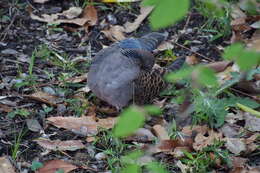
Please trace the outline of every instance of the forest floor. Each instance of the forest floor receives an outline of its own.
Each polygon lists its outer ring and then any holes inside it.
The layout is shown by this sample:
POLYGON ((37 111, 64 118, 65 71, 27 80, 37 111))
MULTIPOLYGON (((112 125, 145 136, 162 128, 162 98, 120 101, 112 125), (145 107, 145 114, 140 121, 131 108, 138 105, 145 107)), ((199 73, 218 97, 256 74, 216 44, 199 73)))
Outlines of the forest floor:
MULTIPOLYGON (((152 161, 162 163, 169 172, 223 172, 237 173, 248 172, 253 173, 260 172, 260 119, 233 105, 224 109, 227 113, 225 121, 220 127, 208 125, 210 120, 201 118, 196 122, 193 129, 190 128, 191 118, 176 117, 180 111, 191 107, 193 100, 188 100, 184 98, 186 90, 180 89, 178 93, 161 95, 155 102, 162 110, 161 116, 153 116, 148 118, 144 126, 135 135, 122 139, 114 138, 111 130, 120 114, 112 107, 96 98, 87 87, 87 75, 92 59, 98 51, 110 45, 114 42, 130 37, 139 37, 152 31, 147 16, 150 12, 149 8, 141 8, 138 2, 121 4, 96 2, 91 5, 85 6, 84 1, 70 0, 63 1, 53 0, 43 3, 36 3, 31 0, 21 0, 15 1, 1 0, 0 5, 0 170, 11 172, 55 172, 118 172, 128 165, 123 156, 137 149, 144 151, 143 155, 137 158, 137 164, 143 166, 152 161), (127 22, 132 23, 125 27, 127 22)), ((197 64, 212 64, 213 68, 227 81, 233 79, 226 74, 237 68, 233 63, 222 60, 223 49, 236 39, 231 26, 225 31, 219 31, 215 28, 216 23, 201 15, 194 7, 183 20, 172 26, 161 30, 169 33, 168 40, 156 50, 156 63, 162 66, 168 65, 179 57, 186 56, 187 64, 191 66, 197 64)), ((244 99, 245 104, 251 104, 254 109, 259 108, 259 77, 257 73, 249 82, 238 85, 220 96, 223 101, 226 95, 244 99)), ((247 28, 245 36, 249 41, 256 37, 256 28, 247 28)), ((195 111, 186 113, 194 115, 195 111)), ((147 171, 148 167, 143 169, 147 171)))

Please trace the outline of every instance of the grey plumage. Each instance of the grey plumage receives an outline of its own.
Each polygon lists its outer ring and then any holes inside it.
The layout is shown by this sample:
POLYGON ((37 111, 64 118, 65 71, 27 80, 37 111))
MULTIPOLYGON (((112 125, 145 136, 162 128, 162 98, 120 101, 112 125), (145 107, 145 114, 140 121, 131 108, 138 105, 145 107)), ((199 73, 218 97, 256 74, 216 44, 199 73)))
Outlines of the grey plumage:
POLYGON ((152 100, 166 85, 162 78, 162 74, 159 73, 152 69, 155 62, 155 59, 151 51, 155 49, 167 36, 164 34, 154 32, 146 35, 140 38, 130 38, 114 44, 109 47, 102 50, 95 56, 88 75, 88 85, 92 91, 96 96, 114 106, 118 109, 120 109, 129 104, 132 99, 138 104, 143 104, 152 100))

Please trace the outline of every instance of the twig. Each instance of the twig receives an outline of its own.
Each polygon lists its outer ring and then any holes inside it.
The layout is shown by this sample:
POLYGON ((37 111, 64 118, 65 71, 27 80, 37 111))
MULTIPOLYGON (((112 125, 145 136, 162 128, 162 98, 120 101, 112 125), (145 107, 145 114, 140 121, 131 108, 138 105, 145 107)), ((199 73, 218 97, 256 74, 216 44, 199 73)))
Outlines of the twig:
POLYGON ((260 98, 259 100, 258 98, 246 93, 241 91, 234 88, 228 88, 233 91, 241 94, 249 97, 255 100, 260 102, 260 98))
POLYGON ((199 53, 192 50, 191 49, 184 46, 176 42, 173 42, 173 44, 174 44, 189 51, 195 54, 200 56, 205 59, 211 62, 215 62, 213 60, 199 53))

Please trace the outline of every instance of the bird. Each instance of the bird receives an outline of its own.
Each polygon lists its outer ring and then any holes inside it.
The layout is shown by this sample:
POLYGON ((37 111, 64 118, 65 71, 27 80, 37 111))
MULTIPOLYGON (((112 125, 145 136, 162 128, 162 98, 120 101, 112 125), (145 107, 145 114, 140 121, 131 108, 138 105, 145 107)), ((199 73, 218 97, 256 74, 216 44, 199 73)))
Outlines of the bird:
POLYGON ((155 58, 152 52, 154 50, 168 37, 168 33, 153 32, 138 38, 130 38, 117 42, 106 48, 98 52, 93 59, 88 74, 87 84, 92 92, 99 98, 120 110, 130 104, 132 100, 136 105, 141 105, 149 103, 165 89, 169 83, 164 82, 163 76, 166 72, 171 71, 183 64, 183 60, 181 59, 177 62, 162 70, 157 69, 153 67, 155 63, 155 58))

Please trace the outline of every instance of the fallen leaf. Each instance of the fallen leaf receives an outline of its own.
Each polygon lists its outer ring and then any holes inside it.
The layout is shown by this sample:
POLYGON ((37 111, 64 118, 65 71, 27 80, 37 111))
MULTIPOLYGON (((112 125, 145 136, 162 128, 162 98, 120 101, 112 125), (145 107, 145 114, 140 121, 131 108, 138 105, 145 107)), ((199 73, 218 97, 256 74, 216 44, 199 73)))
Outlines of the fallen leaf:
POLYGON ((159 45, 155 51, 157 50, 160 51, 168 50, 172 50, 173 48, 174 47, 172 43, 168 41, 164 41, 163 43, 159 45))
POLYGON ((37 144, 49 150, 60 151, 74 151, 80 149, 85 148, 85 145, 79 140, 69 140, 65 141, 57 140, 41 139, 37 139, 33 141, 36 141, 37 143, 37 144))
POLYGON ((78 83, 83 82, 87 80, 87 74, 83 74, 85 75, 78 76, 71 78, 67 79, 66 82, 73 83, 78 83))
POLYGON ((0 102, 0 111, 6 112, 9 113, 7 112, 12 112, 13 110, 13 108, 8 106, 4 104, 1 104, 0 102))
POLYGON ((205 125, 201 126, 198 125, 194 126, 187 126, 183 127, 182 131, 181 132, 185 134, 187 136, 192 136, 194 132, 199 133, 204 135, 205 134, 208 132, 209 128, 205 125))
POLYGON ((179 169, 180 167, 181 173, 187 173, 189 168, 190 167, 184 164, 179 160, 178 160, 176 164, 176 165, 179 169))
POLYGON ((246 150, 246 146, 243 140, 244 139, 238 138, 226 138, 226 143, 225 145, 228 150, 233 153, 237 155, 241 153, 241 152, 246 150))
POLYGON ((45 166, 41 168, 36 172, 39 173, 53 173, 58 171, 56 170, 62 170, 63 172, 64 173, 68 173, 73 170, 77 169, 78 167, 62 160, 52 160, 47 162, 43 165, 45 166))
POLYGON ((169 140, 170 138, 168 135, 168 133, 164 127, 160 125, 154 125, 153 128, 153 130, 155 134, 159 139, 160 140, 169 140))
POLYGON ((82 12, 82 8, 78 7, 71 7, 67 10, 63 11, 62 15, 66 17, 68 19, 73 19, 79 16, 82 12))
POLYGON ((229 61, 217 61, 219 62, 210 63, 205 66, 208 67, 215 71, 216 73, 224 71, 227 67, 233 64, 233 62, 229 61))
POLYGON ((39 124, 38 120, 34 119, 26 119, 26 122, 28 129, 34 132, 38 132, 42 130, 43 129, 41 125, 39 124))
POLYGON ((24 97, 28 97, 28 98, 42 102, 48 104, 52 106, 57 106, 57 103, 61 102, 60 101, 60 99, 56 96, 40 91, 37 92, 30 95, 24 95, 24 97))
POLYGON ((247 48, 254 50, 258 52, 260 52, 260 30, 256 30, 252 37, 252 38, 247 41, 246 40, 246 44, 247 48))
POLYGON ((113 118, 99 119, 92 116, 83 116, 79 118, 77 117, 62 117, 58 116, 60 117, 49 117, 47 120, 53 125, 60 128, 64 128, 70 130, 74 132, 81 132, 81 131, 85 132, 84 136, 93 135, 94 135, 98 133, 98 127, 108 129, 112 128, 115 124, 117 120, 117 118, 113 118))
POLYGON ((3 173, 14 173, 16 172, 15 169, 11 163, 7 156, 2 156, 4 157, 0 157, 0 172, 3 173))
POLYGON ((137 17, 133 23, 127 22, 124 24, 124 32, 129 33, 133 32, 134 31, 139 27, 142 22, 150 13, 153 9, 153 7, 141 7, 140 11, 140 15, 137 17))
POLYGON ((247 163, 248 159, 240 157, 232 156, 231 159, 233 167, 233 168, 244 167, 246 166, 246 161, 247 163))
POLYGON ((134 134, 130 136, 123 140, 128 141, 141 142, 150 142, 154 140, 155 138, 155 137, 151 132, 150 130, 143 128, 139 128, 134 134))
POLYGON ((124 28, 122 26, 116 25, 111 25, 109 29, 100 31, 103 33, 104 33, 105 36, 110 40, 114 42, 119 41, 125 39, 124 33, 122 32, 124 32, 124 28))
POLYGON ((226 124, 223 125, 220 130, 223 134, 226 138, 227 137, 231 138, 235 137, 239 135, 238 127, 235 127, 233 124, 233 126, 226 123, 226 124))
POLYGON ((86 19, 87 23, 91 26, 96 25, 96 24, 98 20, 97 10, 96 10, 94 6, 90 5, 89 5, 84 8, 82 18, 86 19))
POLYGON ((189 65, 195 65, 199 63, 199 59, 195 56, 197 55, 190 55, 192 56, 187 56, 185 62, 189 65))
POLYGON ((95 8, 92 6, 88 6, 83 10, 83 14, 82 17, 76 18, 71 18, 77 16, 82 10, 83 9, 79 10, 78 8, 80 7, 71 7, 72 10, 68 10, 61 12, 63 13, 50 14, 52 15, 45 14, 41 15, 41 17, 38 16, 34 14, 33 15, 32 8, 28 8, 28 12, 29 12, 31 18, 38 21, 45 22, 49 24, 57 24, 66 23, 75 24, 80 26, 84 26, 87 23, 91 26, 96 24, 97 20, 97 16, 95 8), (67 18, 63 19, 63 18, 67 16, 67 18), (77 8, 78 9, 76 11, 75 8, 77 8))
POLYGON ((193 147, 196 151, 200 151, 204 148, 206 147, 214 144, 215 140, 223 140, 222 133, 218 133, 213 131, 214 130, 211 130, 209 131, 207 136, 204 134, 200 134, 202 133, 197 134, 197 135, 194 140, 193 147))
POLYGON ((246 128, 251 131, 254 132, 260 132, 260 118, 258 118, 251 114, 247 112, 246 111, 244 115, 246 123, 245 125, 245 129, 246 128))

